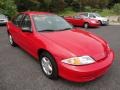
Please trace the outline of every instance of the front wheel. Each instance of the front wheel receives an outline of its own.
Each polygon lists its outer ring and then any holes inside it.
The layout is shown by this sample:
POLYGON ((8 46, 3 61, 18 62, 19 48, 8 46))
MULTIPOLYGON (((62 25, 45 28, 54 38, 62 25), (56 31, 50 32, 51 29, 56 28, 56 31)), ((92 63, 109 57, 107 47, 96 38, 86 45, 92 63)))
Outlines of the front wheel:
POLYGON ((47 52, 42 52, 44 53, 40 54, 40 59, 39 57, 40 61, 40 64, 43 72, 49 79, 53 79, 54 80, 58 79, 58 72, 57 65, 53 57, 47 52))
POLYGON ((89 24, 88 23, 84 23, 84 28, 88 29, 87 28, 89 27, 89 24))
POLYGON ((16 44, 13 39, 11 35, 12 34, 8 34, 9 41, 10 45, 15 47, 16 45, 16 44))

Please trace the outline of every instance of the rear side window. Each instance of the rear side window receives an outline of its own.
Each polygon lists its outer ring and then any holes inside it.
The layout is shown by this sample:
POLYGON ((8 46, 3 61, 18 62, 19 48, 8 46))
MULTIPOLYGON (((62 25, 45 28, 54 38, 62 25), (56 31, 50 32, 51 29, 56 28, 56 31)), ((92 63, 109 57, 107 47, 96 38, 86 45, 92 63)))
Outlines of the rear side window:
POLYGON ((13 23, 17 26, 20 26, 22 20, 24 16, 24 14, 21 14, 19 15, 13 19, 13 23))
POLYGON ((84 16, 88 17, 88 13, 84 13, 84 16))
POLYGON ((87 17, 88 17, 88 13, 83 13, 79 15, 83 15, 87 17))
POLYGON ((22 27, 24 28, 27 27, 31 28, 31 21, 29 16, 27 14, 22 21, 21 26, 22 27))
POLYGON ((89 17, 94 18, 96 16, 93 14, 89 14, 89 17))

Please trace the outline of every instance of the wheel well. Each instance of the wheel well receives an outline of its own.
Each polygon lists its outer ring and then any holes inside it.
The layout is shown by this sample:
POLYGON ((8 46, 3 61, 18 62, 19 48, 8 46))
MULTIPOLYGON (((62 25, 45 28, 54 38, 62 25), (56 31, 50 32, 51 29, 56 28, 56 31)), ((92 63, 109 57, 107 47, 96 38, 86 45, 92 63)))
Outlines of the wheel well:
POLYGON ((85 25, 86 23, 89 24, 88 22, 84 22, 85 25))
POLYGON ((101 23, 103 22, 101 20, 97 20, 101 23))
POLYGON ((86 24, 88 24, 89 27, 89 23, 88 22, 84 22, 83 26, 86 24))
POLYGON ((44 49, 39 49, 38 52, 38 57, 41 53, 45 52, 49 52, 47 53, 52 54, 50 52, 44 49))
POLYGON ((98 20, 100 23, 102 26, 102 21, 100 20, 98 20))
POLYGON ((50 54, 54 59, 55 61, 54 55, 53 57, 52 52, 51 54, 48 50, 44 49, 39 49, 37 53, 38 53, 38 57, 40 57, 40 54, 44 52, 46 52, 50 54))

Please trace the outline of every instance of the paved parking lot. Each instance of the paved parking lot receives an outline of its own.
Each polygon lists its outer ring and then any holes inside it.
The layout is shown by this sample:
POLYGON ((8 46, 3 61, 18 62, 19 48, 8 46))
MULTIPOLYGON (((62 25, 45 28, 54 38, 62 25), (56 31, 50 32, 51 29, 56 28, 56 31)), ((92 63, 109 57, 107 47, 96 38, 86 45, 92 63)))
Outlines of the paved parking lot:
POLYGON ((120 90, 120 26, 103 26, 99 28, 94 28, 88 29, 86 30, 94 33, 102 37, 106 40, 107 40, 110 45, 113 49, 115 53, 115 59, 114 63, 110 69, 105 75, 98 79, 97 80, 86 83, 75 83, 71 82, 61 79, 54 81, 50 80, 44 76, 40 68, 39 63, 35 61, 35 59, 18 47, 12 47, 8 44, 8 40, 6 30, 6 28, 2 26, 0 26, 0 90, 120 90))

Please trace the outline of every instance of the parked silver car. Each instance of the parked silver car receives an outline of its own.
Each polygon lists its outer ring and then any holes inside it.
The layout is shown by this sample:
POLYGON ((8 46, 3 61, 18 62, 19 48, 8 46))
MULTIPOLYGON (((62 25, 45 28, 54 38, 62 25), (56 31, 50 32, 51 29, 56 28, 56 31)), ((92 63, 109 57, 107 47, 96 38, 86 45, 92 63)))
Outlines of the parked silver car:
POLYGON ((9 21, 8 20, 7 16, 6 16, 2 14, 0 14, 0 24, 5 24, 9 21))
POLYGON ((84 13, 80 13, 80 15, 84 15, 89 18, 98 20, 99 21, 101 25, 108 25, 109 24, 109 20, 105 17, 103 17, 97 13, 93 13, 85 12, 84 13))

